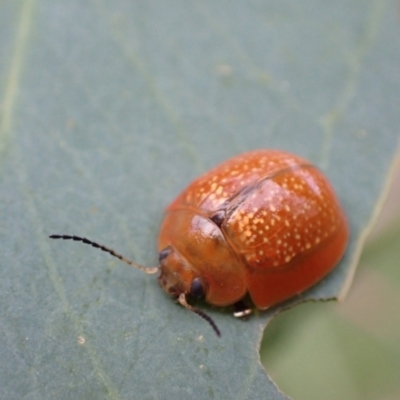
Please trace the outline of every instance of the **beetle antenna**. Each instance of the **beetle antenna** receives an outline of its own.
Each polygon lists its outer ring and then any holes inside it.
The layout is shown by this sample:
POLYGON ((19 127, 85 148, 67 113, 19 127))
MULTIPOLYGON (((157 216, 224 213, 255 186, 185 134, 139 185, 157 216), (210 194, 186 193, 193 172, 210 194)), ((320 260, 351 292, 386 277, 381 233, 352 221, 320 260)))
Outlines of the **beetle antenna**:
POLYGON ((219 329, 211 317, 201 310, 192 306, 187 303, 185 293, 181 293, 179 296, 178 301, 181 305, 190 311, 194 312, 195 313, 207 321, 211 326, 214 330, 218 337, 222 336, 219 329))
POLYGON ((159 269, 158 267, 151 267, 153 268, 146 267, 127 259, 123 256, 111 249, 105 246, 101 245, 86 238, 73 235, 50 235, 49 238, 54 239, 72 240, 76 241, 80 241, 84 243, 92 246, 110 254, 115 257, 119 259, 130 266, 135 267, 147 273, 148 274, 152 274, 156 273, 159 269))

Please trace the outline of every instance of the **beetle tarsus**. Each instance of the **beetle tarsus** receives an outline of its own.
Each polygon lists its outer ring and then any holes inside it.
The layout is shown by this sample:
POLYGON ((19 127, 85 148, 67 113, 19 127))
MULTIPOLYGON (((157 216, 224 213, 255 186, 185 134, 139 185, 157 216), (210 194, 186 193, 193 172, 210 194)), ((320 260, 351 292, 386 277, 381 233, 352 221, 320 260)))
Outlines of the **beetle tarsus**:
POLYGON ((251 314, 252 314, 252 309, 246 306, 246 305, 243 301, 239 301, 234 304, 234 312, 233 314, 235 318, 241 318, 245 319, 247 317, 251 314))

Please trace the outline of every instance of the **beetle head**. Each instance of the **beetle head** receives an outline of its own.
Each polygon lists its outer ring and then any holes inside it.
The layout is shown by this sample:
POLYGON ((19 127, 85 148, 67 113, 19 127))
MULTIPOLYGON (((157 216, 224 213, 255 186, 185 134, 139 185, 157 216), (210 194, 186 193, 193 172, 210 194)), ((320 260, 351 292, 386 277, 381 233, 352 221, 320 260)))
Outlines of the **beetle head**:
POLYGON ((160 285, 168 295, 169 295, 177 299, 183 292, 186 296, 188 293, 191 297, 202 298, 206 295, 207 285, 199 276, 198 278, 187 261, 175 249, 169 246, 160 252, 159 259, 161 273, 158 279, 160 285))
POLYGON ((197 314, 208 322, 212 327, 218 336, 220 336, 220 331, 212 319, 205 313, 203 311, 188 304, 186 297, 188 294, 192 297, 198 298, 202 298, 206 295, 207 286, 205 282, 194 274, 193 269, 189 266, 187 261, 176 251, 171 247, 169 246, 161 251, 159 255, 160 268, 161 272, 158 279, 160 285, 168 295, 178 299, 178 302, 187 309, 197 314))

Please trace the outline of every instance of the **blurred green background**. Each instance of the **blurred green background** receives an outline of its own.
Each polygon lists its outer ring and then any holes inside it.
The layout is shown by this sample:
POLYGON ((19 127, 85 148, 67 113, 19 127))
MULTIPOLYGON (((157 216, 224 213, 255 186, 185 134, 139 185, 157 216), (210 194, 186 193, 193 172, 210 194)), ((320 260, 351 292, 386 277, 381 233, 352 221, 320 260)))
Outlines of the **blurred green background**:
POLYGON ((343 302, 315 303, 305 303, 276 317, 266 329, 261 348, 261 359, 271 377, 286 394, 297 400, 373 400, 400 400, 400 264, 400 167, 394 172, 394 179, 387 202, 378 222, 365 247, 352 286, 343 302))

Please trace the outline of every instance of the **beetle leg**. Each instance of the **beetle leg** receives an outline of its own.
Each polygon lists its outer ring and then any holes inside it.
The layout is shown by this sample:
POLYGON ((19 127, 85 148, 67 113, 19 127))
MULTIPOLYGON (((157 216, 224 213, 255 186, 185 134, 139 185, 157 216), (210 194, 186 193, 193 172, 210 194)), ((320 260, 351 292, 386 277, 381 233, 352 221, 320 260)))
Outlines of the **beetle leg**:
POLYGON ((233 314, 235 318, 244 318, 248 316, 252 313, 252 309, 251 309, 245 305, 242 301, 239 301, 234 304, 234 312, 233 314))

